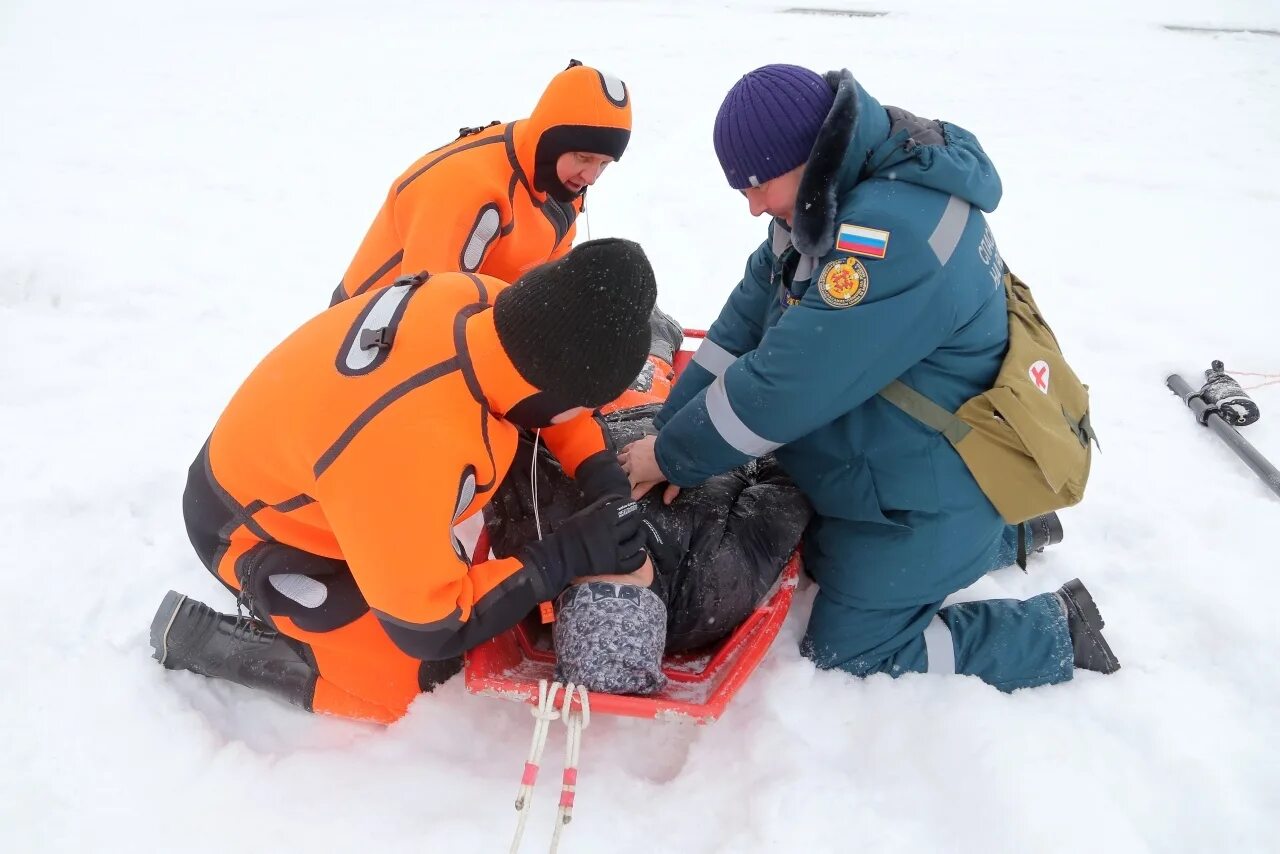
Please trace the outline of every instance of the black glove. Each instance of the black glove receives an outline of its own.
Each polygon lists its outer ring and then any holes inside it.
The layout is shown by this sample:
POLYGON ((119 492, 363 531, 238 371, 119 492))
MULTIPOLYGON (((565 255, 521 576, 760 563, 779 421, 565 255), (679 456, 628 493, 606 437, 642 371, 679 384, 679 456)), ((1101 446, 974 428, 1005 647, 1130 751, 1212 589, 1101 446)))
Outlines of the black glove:
POLYGON ((639 510, 634 501, 605 498, 597 501, 567 519, 557 530, 540 541, 527 544, 522 551, 523 562, 539 567, 553 593, 557 593, 579 576, 633 572, 642 566, 646 558, 643 535, 639 523, 639 510))
MULTIPOLYGON (((582 492, 587 505, 592 505, 602 500, 615 499, 626 502, 630 500, 631 485, 626 474, 621 468, 614 451, 607 449, 590 456, 579 465, 575 475, 575 481, 582 492)), ((642 536, 639 513, 631 513, 619 521, 622 529, 618 535, 619 543, 642 536)))
POLYGON ((618 498, 624 500, 629 498, 631 489, 628 477, 618 462, 616 453, 606 449, 590 456, 579 465, 575 475, 575 480, 584 497, 587 504, 593 504, 603 498, 618 498))

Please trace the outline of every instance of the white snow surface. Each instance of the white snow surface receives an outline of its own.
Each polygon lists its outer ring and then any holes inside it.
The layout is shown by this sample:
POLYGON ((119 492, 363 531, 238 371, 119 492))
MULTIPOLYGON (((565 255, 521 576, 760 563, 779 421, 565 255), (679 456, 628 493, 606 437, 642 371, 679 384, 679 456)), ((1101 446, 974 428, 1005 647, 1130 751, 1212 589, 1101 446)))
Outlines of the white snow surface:
MULTIPOLYGON (((0 5, 0 527, 6 610, 0 625, 0 849, 7 851, 506 851, 532 718, 524 706, 467 695, 456 679, 389 729, 317 717, 232 685, 163 670, 149 656, 147 624, 170 586, 227 610, 232 603, 191 553, 179 509, 186 468, 233 390, 267 350, 326 303, 394 175, 465 126, 526 115, 547 79, 573 56, 623 76, 634 95, 634 142, 590 196, 590 232, 642 241, 659 272, 661 305, 691 327, 711 322, 765 229, 723 181, 709 139, 718 101, 740 74, 768 61, 850 69, 879 100, 973 129, 998 165, 1007 193, 991 222, 1006 261, 1031 284, 1079 374, 1091 384, 1101 445, 1085 503, 1065 513, 1066 541, 1021 571, 998 571, 962 596, 1030 596, 1080 575, 1097 598, 1123 669, 1111 678, 1085 673, 1066 685, 1002 694, 972 678, 920 675, 862 680, 814 669, 795 649, 814 591, 804 591, 771 654, 720 721, 706 728, 597 717, 585 734, 577 809, 562 852, 1061 851, 1274 850, 1280 804, 1280 644, 1275 601, 1279 501, 1163 387, 1175 369, 1194 382, 1213 357, 1233 369, 1280 374, 1275 263, 1280 212, 1280 9, 1273 2, 961 2, 805 0, 804 4, 890 11, 882 18, 781 14, 787 2, 335 2, 331 0, 122 0, 112 3, 11 0, 0 5), (1256 30, 1232 35, 1169 30, 1163 24, 1256 30)), ((545 849, 554 815, 563 726, 555 725, 523 851, 545 849)), ((1255 391, 1264 419, 1245 434, 1280 463, 1280 384, 1255 391)))

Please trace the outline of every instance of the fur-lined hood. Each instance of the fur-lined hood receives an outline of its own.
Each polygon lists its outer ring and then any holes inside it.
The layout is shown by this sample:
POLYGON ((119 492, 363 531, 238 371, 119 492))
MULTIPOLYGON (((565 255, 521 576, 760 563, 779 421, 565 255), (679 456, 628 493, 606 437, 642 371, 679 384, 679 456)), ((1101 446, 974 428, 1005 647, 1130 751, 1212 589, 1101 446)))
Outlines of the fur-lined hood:
POLYGON ((849 206, 847 197, 858 183, 873 178, 906 181, 960 197, 988 213, 996 208, 1002 193, 1000 178, 975 136, 962 128, 944 122, 921 119, 896 107, 884 107, 860 87, 848 70, 827 72, 825 79, 837 94, 820 130, 800 183, 791 235, 792 244, 804 255, 821 257, 833 249, 840 210, 849 206))

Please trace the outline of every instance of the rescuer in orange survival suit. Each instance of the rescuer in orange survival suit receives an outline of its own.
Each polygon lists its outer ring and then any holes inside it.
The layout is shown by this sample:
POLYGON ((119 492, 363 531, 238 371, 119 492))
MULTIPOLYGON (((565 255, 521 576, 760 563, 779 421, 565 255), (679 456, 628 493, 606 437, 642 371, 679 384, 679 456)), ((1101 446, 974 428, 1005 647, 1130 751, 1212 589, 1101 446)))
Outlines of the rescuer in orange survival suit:
POLYGON ((585 193, 609 164, 621 158, 631 135, 630 93, 620 78, 574 61, 552 79, 528 119, 461 130, 458 139, 421 157, 393 182, 384 202, 341 282, 332 294, 331 304, 386 286, 402 274, 422 270, 476 272, 512 282, 535 266, 563 256, 572 244, 585 193))
POLYGON ((414 698, 458 672, 461 653, 512 626, 542 601, 551 600, 577 576, 648 569, 639 520, 601 421, 581 409, 613 401, 635 378, 650 351, 649 320, 656 294, 653 270, 637 243, 610 238, 584 243, 559 261, 536 268, 511 286, 489 276, 461 273, 416 276, 334 307, 307 322, 270 353, 236 392, 190 469, 183 505, 188 533, 200 559, 249 611, 249 618, 225 615, 171 590, 151 624, 151 642, 162 664, 259 688, 311 710, 386 722, 400 718, 414 698), (535 429, 594 500, 556 531, 507 558, 472 565, 453 528, 488 503, 516 454, 518 427, 535 429))

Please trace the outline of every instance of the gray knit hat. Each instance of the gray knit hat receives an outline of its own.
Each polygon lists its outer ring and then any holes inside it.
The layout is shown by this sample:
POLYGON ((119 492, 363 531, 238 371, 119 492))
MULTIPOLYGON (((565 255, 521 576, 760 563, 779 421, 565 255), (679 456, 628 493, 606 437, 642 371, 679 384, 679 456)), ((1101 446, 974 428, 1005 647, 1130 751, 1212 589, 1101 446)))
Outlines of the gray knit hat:
POLYGON ((652 694, 664 689, 667 680, 661 669, 666 636, 666 609, 661 599, 647 587, 609 582, 589 582, 567 588, 558 599, 553 634, 557 658, 556 679, 586 686, 587 690, 621 694, 652 694))

